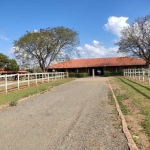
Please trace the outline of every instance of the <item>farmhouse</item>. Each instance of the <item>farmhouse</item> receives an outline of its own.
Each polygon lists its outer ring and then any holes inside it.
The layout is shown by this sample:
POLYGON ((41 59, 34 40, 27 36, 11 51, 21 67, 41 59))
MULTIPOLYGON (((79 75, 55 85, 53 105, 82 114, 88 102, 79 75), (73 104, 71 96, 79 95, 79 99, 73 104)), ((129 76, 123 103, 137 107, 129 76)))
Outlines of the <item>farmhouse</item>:
POLYGON ((114 57, 112 58, 95 58, 79 59, 67 60, 69 61, 62 62, 55 64, 49 66, 48 69, 49 72, 55 71, 59 72, 63 72, 67 71, 70 72, 74 72, 78 73, 87 72, 89 76, 92 76, 93 72, 96 75, 103 75, 104 73, 104 71, 117 72, 124 69, 133 68, 144 68, 146 67, 145 63, 146 63, 144 60, 136 58, 124 57, 114 57))

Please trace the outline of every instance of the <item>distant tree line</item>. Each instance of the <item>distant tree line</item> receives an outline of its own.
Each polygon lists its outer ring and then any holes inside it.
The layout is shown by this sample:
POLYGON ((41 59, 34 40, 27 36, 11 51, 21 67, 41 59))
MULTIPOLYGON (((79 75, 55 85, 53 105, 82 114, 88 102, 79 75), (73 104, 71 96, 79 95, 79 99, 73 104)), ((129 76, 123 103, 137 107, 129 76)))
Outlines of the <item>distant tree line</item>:
POLYGON ((1 53, 0 54, 0 68, 3 68, 4 70, 17 71, 19 70, 19 67, 15 59, 9 59, 9 57, 1 53))

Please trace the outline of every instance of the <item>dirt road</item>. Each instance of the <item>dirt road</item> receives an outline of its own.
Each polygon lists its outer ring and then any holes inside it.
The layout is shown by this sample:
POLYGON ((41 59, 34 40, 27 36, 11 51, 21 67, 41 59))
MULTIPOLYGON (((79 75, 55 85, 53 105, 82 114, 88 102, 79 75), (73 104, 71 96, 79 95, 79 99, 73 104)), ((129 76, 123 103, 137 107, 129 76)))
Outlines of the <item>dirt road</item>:
POLYGON ((114 106, 109 104, 108 93, 109 89, 105 78, 87 78, 83 79, 78 79, 74 81, 60 86, 55 88, 48 92, 31 97, 27 100, 20 102, 16 107, 8 108, 0 110, 0 150, 127 150, 128 148, 126 139, 119 126, 120 122, 118 121, 116 116, 113 112, 114 106))

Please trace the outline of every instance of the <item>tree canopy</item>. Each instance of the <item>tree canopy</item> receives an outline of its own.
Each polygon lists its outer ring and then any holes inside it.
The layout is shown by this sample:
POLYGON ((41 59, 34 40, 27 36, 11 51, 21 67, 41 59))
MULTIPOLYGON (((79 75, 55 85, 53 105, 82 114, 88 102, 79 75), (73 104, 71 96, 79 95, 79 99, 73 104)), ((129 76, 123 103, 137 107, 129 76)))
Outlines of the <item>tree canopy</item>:
POLYGON ((0 54, 0 68, 6 69, 7 70, 18 71, 19 69, 19 67, 15 59, 9 59, 9 57, 1 53, 0 54))
POLYGON ((1 53, 0 54, 0 68, 5 68, 6 67, 9 60, 9 58, 5 55, 1 53))
POLYGON ((77 32, 71 29, 61 26, 59 27, 50 28, 44 29, 40 29, 39 31, 35 32, 28 32, 21 37, 17 40, 14 41, 14 53, 17 59, 24 63, 22 64, 27 64, 27 66, 37 63, 38 63, 44 73, 47 66, 48 67, 51 63, 53 61, 59 59, 63 59, 65 60, 71 58, 74 54, 78 54, 76 47, 79 43, 78 34, 77 32))
POLYGON ((19 67, 16 61, 17 60, 12 59, 8 59, 10 60, 8 61, 6 69, 9 70, 18 71, 19 69, 19 67))
POLYGON ((125 53, 127 55, 144 59, 146 62, 147 68, 150 64, 150 14, 146 15, 147 16, 137 18, 132 24, 127 27, 124 28, 121 33, 121 37, 117 43, 116 43, 119 47, 119 48, 118 52, 125 53))

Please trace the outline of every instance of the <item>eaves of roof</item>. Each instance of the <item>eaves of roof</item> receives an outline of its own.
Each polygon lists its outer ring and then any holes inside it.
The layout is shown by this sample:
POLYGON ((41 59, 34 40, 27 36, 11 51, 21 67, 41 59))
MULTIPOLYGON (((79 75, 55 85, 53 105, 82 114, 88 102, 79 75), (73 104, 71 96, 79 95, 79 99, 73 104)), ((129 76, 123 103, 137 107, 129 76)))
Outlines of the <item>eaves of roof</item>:
POLYGON ((140 66, 145 65, 145 61, 141 59, 126 57, 116 57, 112 58, 96 58, 80 59, 76 59, 67 61, 62 63, 58 63, 50 66, 48 68, 52 69, 73 68, 79 68, 92 67, 96 67, 113 66, 133 66, 138 65, 140 66))

